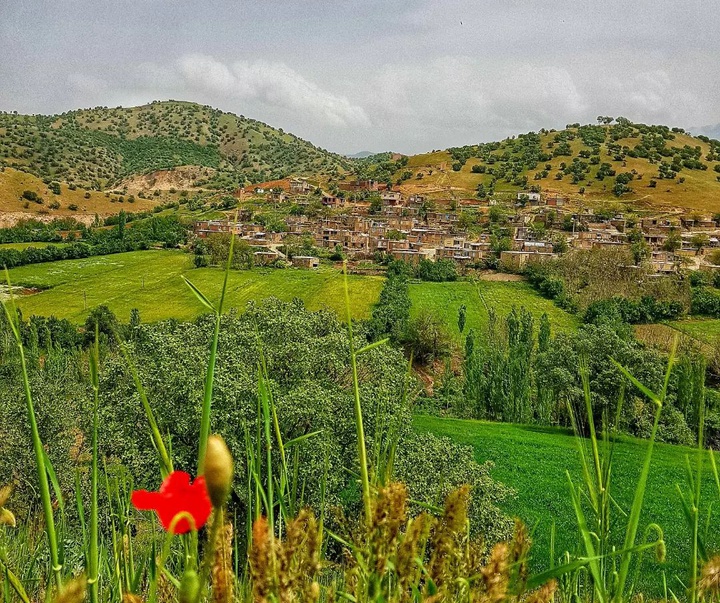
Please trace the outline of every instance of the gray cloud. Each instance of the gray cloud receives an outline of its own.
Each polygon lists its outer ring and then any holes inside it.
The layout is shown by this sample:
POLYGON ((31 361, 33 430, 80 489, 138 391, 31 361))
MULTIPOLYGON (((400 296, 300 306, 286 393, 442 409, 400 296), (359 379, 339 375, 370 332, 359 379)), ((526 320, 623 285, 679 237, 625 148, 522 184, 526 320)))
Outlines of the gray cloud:
POLYGON ((260 60, 256 61, 237 61, 228 65, 208 56, 195 54, 182 57, 179 62, 179 73, 191 89, 201 90, 205 89, 221 95, 246 101, 254 101, 279 109, 308 114, 313 119, 326 122, 329 126, 346 127, 363 127, 371 124, 363 108, 352 104, 345 98, 319 87, 283 63, 273 63, 260 60))
POLYGON ((416 0, 360 0, 351 3, 326 0, 277 1, 215 0, 199 3, 188 0, 117 0, 114 4, 89 0, 58 0, 50 5, 39 0, 26 0, 0 6, 0 109, 47 113, 94 105, 129 105, 167 98, 193 100, 259 119, 336 151, 351 152, 361 149, 413 152, 494 139, 531 130, 593 120, 599 114, 622 115, 637 121, 683 126, 720 123, 720 46, 717 42, 720 16, 711 0, 690 0, 682 4, 665 0, 560 0, 550 3, 527 0, 416 0))

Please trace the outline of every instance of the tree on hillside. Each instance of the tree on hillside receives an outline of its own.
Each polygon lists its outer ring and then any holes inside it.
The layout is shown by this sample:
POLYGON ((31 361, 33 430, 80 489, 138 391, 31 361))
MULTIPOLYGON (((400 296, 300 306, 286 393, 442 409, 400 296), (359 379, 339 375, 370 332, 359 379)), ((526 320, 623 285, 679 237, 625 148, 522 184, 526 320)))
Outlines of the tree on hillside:
POLYGON ((668 235, 662 246, 662 250, 670 252, 674 252, 682 248, 682 240, 680 234, 673 228, 668 235))
POLYGON ((691 237, 690 241, 691 245, 696 251, 697 256, 705 246, 706 247, 709 243, 709 236, 704 233, 696 233, 691 237))
POLYGON ((631 251, 635 265, 639 265, 650 257, 651 253, 651 249, 644 239, 642 239, 635 242, 631 244, 631 251))
POLYGON ((431 363, 436 359, 443 358, 449 355, 451 346, 451 339, 441 318, 427 309, 422 309, 418 315, 410 321, 404 335, 403 342, 414 359, 422 363, 431 363))
POLYGON ((458 309, 458 328, 461 334, 464 332, 466 321, 466 313, 467 309, 465 304, 462 304, 458 309))

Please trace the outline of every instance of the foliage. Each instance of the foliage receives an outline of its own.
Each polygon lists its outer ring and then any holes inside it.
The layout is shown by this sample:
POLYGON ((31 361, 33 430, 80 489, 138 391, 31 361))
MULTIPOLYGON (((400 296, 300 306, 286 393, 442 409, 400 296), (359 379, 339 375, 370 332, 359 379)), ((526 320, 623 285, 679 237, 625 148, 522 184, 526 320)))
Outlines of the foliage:
POLYGON ((147 249, 150 245, 160 243, 167 247, 176 247, 186 240, 188 233, 186 227, 173 217, 160 217, 156 216, 134 223, 127 230, 121 221, 114 230, 98 229, 84 230, 82 241, 60 245, 49 245, 41 247, 30 246, 21 250, 13 249, 0 249, 0 265, 9 268, 32 264, 82 258, 147 249))
POLYGON ((632 324, 644 324, 676 319, 684 314, 683 305, 677 301, 668 301, 658 300, 652 296, 647 295, 636 301, 619 296, 593 302, 586 308, 583 318, 586 323, 598 324, 608 321, 620 320, 632 324))
POLYGON ((368 336, 370 340, 377 340, 388 335, 394 343, 402 341, 409 322, 411 301, 409 296, 407 277, 394 271, 399 268, 403 268, 408 265, 403 262, 394 265, 393 271, 388 270, 388 276, 382 289, 377 303, 373 308, 368 330, 368 336))
POLYGON ((441 359, 449 355, 451 347, 451 339, 441 318, 427 309, 422 310, 410 320, 402 336, 402 342, 413 358, 422 363, 430 364, 437 359, 441 359))
POLYGON ((720 295, 708 287, 695 287, 692 292, 691 310, 692 314, 714 317, 720 317, 720 295))

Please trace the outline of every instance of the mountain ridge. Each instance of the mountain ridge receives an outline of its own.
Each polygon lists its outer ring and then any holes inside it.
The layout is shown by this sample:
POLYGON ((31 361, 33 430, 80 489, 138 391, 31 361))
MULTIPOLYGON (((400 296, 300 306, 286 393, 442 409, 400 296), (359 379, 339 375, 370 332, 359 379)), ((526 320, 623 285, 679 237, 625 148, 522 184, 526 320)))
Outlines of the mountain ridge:
POLYGON ((436 199, 489 198, 494 194, 533 191, 575 198, 580 204, 611 201, 640 203, 661 208, 671 207, 720 213, 720 141, 703 134, 694 136, 683 129, 633 123, 623 118, 600 117, 597 124, 568 124, 564 130, 543 129, 493 142, 461 146, 413 155, 361 152, 357 158, 331 153, 289 133, 259 121, 188 101, 169 100, 133 107, 79 109, 50 116, 0 113, 0 169, 13 168, 36 176, 46 187, 57 188, 60 182, 89 191, 107 191, 133 182, 152 190, 159 183, 182 189, 231 191, 248 184, 306 175, 332 190, 342 181, 369 179, 386 182, 407 195, 421 195, 436 199))

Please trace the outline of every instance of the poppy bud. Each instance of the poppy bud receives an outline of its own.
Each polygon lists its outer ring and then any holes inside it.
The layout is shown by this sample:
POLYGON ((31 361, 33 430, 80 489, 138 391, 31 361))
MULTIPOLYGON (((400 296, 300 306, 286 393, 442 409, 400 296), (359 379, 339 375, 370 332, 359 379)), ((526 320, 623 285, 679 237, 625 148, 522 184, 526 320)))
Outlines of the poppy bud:
POLYGON ((230 491, 233 477, 233 460, 230 452, 222 437, 215 435, 211 435, 208 439, 205 458, 204 473, 208 494, 212 503, 215 508, 221 508, 225 502, 230 491))
POLYGON ((662 539, 657 542, 655 551, 657 560, 661 563, 665 561, 666 555, 666 543, 662 539))
POLYGON ((0 525, 5 525, 11 527, 16 527, 16 522, 15 517, 12 512, 7 509, 0 507, 0 525))
POLYGON ((187 569, 184 573, 181 579, 178 599, 179 603, 194 603, 197 599, 200 587, 198 575, 193 569, 187 569))

